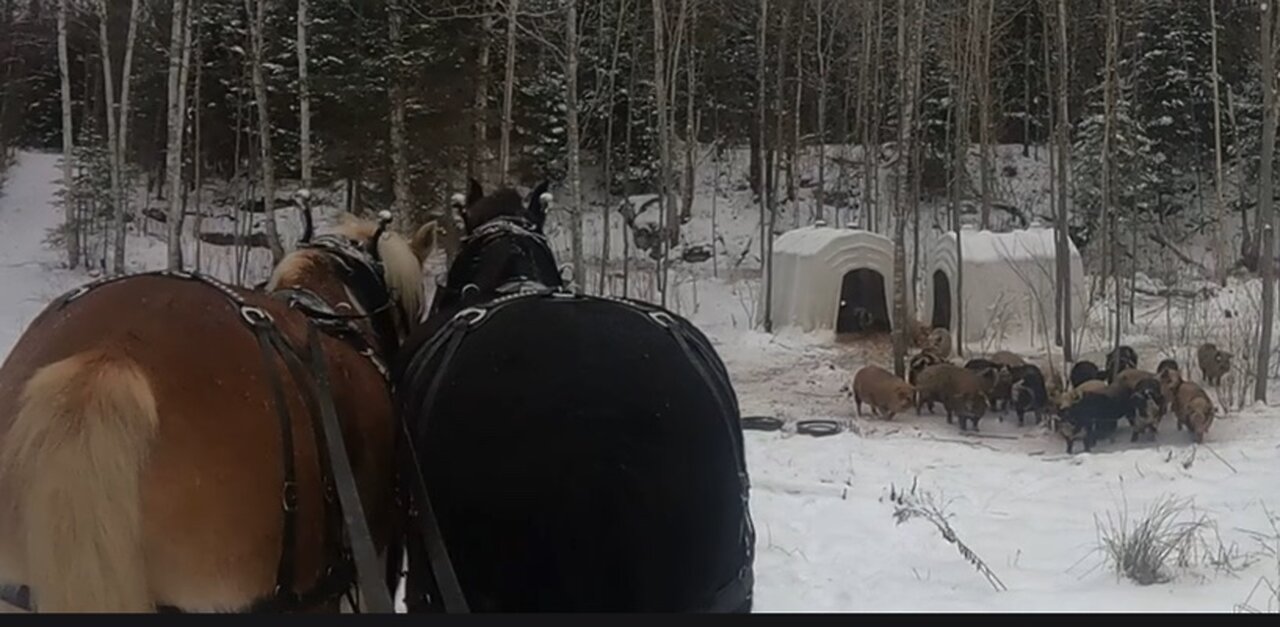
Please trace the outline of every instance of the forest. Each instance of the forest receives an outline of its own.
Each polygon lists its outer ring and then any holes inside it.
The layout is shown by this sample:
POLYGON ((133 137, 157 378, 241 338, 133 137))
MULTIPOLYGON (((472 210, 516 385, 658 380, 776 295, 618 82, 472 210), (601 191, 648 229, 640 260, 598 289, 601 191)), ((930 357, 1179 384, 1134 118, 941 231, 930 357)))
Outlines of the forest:
MULTIPOLYGON (((273 215, 294 205, 286 189, 334 189, 344 209, 359 214, 389 209, 405 228, 440 218, 451 255, 461 234, 447 199, 474 178, 487 187, 552 181, 559 220, 568 227, 574 283, 598 292, 586 269, 617 256, 608 221, 628 221, 637 259, 653 259, 664 299, 668 261, 690 217, 703 153, 743 150, 751 160, 746 181, 759 222, 756 259, 767 273, 771 236, 800 223, 854 224, 894 236, 898 256, 921 231, 921 214, 945 216, 936 226, 956 230, 968 219, 984 229, 1037 222, 1057 225, 1059 250, 1077 246, 1096 282, 1086 287, 1059 280, 1060 303, 1069 289, 1137 290, 1139 274, 1161 279, 1163 294, 1187 290, 1191 280, 1225 284, 1229 274, 1261 274, 1264 312, 1258 345, 1270 347, 1275 265, 1273 239, 1276 114, 1275 7, 1263 0, 403 0, 0 0, 0 156, 22 147, 63 152, 65 221, 55 238, 71 268, 89 264, 122 273, 127 229, 143 219, 163 223, 170 239, 169 267, 199 267, 176 243, 187 221, 201 222, 207 205, 222 204, 268 218, 236 242, 267 249, 278 260, 286 248, 273 215), (1012 146, 1047 166, 1052 194, 1038 203, 1019 202, 1001 191, 1024 173, 998 163, 997 148, 1012 146), (646 228, 618 204, 644 194, 656 197, 659 225, 646 228)), ((1068 361, 1072 352, 1069 309, 1055 322, 1068 361)), ((1268 372, 1269 350, 1262 349, 1257 372, 1268 372)))

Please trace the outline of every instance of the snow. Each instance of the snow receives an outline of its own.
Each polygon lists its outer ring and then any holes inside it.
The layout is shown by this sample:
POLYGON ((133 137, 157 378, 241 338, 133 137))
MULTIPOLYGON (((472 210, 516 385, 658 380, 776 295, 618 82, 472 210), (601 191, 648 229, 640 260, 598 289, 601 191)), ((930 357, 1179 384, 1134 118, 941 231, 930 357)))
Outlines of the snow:
MULTIPOLYGON (((1055 244, 1055 229, 1033 227, 1006 233, 996 233, 984 230, 980 231, 962 228, 963 247, 962 252, 964 259, 976 263, 995 263, 1009 261, 1041 261, 1054 258, 1055 244)), ((944 232, 940 234, 954 245, 955 236, 954 232, 944 232)))
MULTIPOLYGON (((751 319, 761 291, 758 273, 731 264, 760 227, 749 190, 725 186, 718 196, 717 226, 729 247, 713 277, 708 264, 684 267, 673 277, 669 305, 705 330, 729 369, 744 415, 775 415, 788 422, 781 432, 746 432, 752 513, 756 529, 755 611, 1077 611, 1230 612, 1242 601, 1268 610, 1263 592, 1249 596, 1262 578, 1280 585, 1277 557, 1263 557, 1251 532, 1272 533, 1266 511, 1280 511, 1280 409, 1247 403, 1226 391, 1235 384, 1233 375, 1209 395, 1229 409, 1212 427, 1205 445, 1195 445, 1166 418, 1156 441, 1129 444, 1127 426, 1090 452, 1067 456, 1063 441, 1043 428, 989 415, 980 422, 981 435, 962 434, 941 416, 901 414, 891 422, 858 415, 841 389, 864 364, 890 365, 888 341, 838 344, 826 333, 761 333, 751 319), (1217 530, 1204 535, 1209 548, 1233 545, 1258 559, 1233 573, 1220 572, 1201 560, 1177 571, 1172 582, 1142 587, 1116 576, 1098 551, 1097 520, 1126 509, 1132 518, 1166 493, 1190 500, 1217 530), (944 502, 956 535, 994 571, 1009 589, 997 592, 929 522, 917 518, 895 525, 889 488, 906 488, 914 482, 944 502), (793 433, 794 421, 814 418, 838 420, 846 429, 822 439, 793 433)), ((0 278, 7 290, 0 307, 0 354, 6 353, 33 317, 55 296, 92 277, 60 268, 60 252, 43 247, 45 232, 61 223, 61 210, 52 202, 59 185, 58 155, 21 152, 0 197, 0 278)), ((1195 376, 1194 347, 1204 340, 1216 341, 1245 361, 1258 323, 1259 283, 1234 280, 1211 300, 1192 306, 1167 307, 1163 299, 1141 299, 1130 341, 1147 369, 1166 356, 1175 356, 1195 376)), ((157 235, 132 234, 129 263, 134 270, 162 268, 164 247, 157 235)), ((1108 314, 1104 304, 1079 322, 1082 357, 1098 359, 1106 344, 1097 330, 1108 314)), ((710 233, 710 181, 699 193, 689 231, 697 238, 710 233)), ((1002 346, 1042 362, 1052 356, 1031 337, 1012 337, 1002 346)), ((1015 146, 997 152, 1026 173, 1038 166, 1016 157, 1015 146)), ((229 272, 230 261, 215 257, 207 264, 218 273, 229 272)), ((632 277, 632 296, 642 289, 641 272, 632 277)), ((1021 193, 1038 197, 1038 177, 1021 193)), ((746 159, 730 154, 741 173, 746 159)), ((979 253, 978 247, 966 244, 966 256, 979 253)))

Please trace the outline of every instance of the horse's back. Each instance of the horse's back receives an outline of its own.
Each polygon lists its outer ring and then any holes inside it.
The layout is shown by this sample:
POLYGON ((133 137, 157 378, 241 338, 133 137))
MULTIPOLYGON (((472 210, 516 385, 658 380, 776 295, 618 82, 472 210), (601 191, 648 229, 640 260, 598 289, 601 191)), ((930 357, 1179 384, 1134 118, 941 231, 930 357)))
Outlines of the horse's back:
MULTIPOLYGON (((679 320, 600 299, 560 299, 552 297, 511 302, 487 315, 472 328, 447 365, 428 418, 414 410, 415 441, 453 562, 470 601, 479 609, 514 611, 558 610, 685 611, 708 609, 717 591, 750 570, 750 527, 736 398, 717 358, 702 336, 679 320)), ((410 406, 419 410, 435 363, 401 384, 410 406)))

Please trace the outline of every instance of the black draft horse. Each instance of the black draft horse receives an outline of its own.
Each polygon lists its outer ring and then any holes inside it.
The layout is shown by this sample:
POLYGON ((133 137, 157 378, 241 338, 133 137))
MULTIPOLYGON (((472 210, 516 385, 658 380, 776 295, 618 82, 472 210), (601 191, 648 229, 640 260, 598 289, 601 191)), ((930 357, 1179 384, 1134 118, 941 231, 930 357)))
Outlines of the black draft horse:
POLYGON ((525 200, 511 188, 485 195, 474 180, 461 209, 466 235, 422 329, 406 343, 396 366, 397 403, 404 422, 401 446, 401 493, 408 501, 406 603, 410 611, 481 612, 749 612, 752 606, 755 534, 749 510, 749 488, 737 399, 722 362, 704 335, 684 318, 644 302, 579 295, 565 289, 543 230, 549 198, 545 182, 525 200))

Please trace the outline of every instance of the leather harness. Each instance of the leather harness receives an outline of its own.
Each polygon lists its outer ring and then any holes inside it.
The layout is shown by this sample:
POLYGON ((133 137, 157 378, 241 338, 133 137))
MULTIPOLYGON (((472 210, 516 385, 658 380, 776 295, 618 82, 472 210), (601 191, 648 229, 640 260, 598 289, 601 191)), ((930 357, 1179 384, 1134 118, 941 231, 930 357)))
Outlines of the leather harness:
MULTIPOLYGON (((295 349, 285 338, 269 312, 249 304, 237 292, 214 277, 198 273, 161 271, 106 278, 78 287, 54 301, 59 310, 97 287, 136 276, 156 276, 197 282, 218 290, 236 310, 257 341, 280 423, 283 480, 281 494, 283 521, 281 550, 273 592, 246 607, 245 612, 285 612, 305 610, 349 594, 354 584, 358 587, 363 612, 392 613, 395 609, 387 589, 379 584, 377 556, 350 465, 328 378, 327 367, 317 329, 346 343, 371 362, 390 386, 388 368, 354 321, 369 318, 384 355, 396 340, 394 322, 390 319, 392 303, 379 260, 364 253, 358 245, 340 236, 325 234, 299 246, 327 251, 344 271, 347 285, 355 284, 353 292, 367 314, 339 314, 315 293, 299 288, 280 289, 270 295, 304 314, 307 324, 307 343, 303 350, 295 349), (295 385, 306 389, 304 397, 309 413, 321 422, 320 429, 313 429, 324 483, 325 541, 330 550, 339 554, 311 589, 300 594, 294 590, 297 495, 292 420, 285 397, 281 373, 273 365, 273 352, 283 360, 295 385), (375 295, 385 300, 373 303, 375 295)), ((33 611, 28 586, 0 585, 0 600, 27 611, 33 611)), ((159 612, 181 613, 182 609, 170 606, 156 606, 159 612)))

